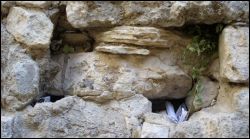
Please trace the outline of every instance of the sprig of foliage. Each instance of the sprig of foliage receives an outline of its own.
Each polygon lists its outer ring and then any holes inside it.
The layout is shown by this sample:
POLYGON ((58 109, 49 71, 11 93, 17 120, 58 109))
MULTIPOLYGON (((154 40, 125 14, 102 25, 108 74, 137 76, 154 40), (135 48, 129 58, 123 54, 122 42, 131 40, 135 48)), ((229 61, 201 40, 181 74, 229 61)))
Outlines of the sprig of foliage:
POLYGON ((218 38, 219 34, 223 29, 224 26, 221 24, 216 24, 218 25, 207 27, 209 26, 202 26, 196 25, 193 27, 187 27, 185 31, 186 31, 186 33, 193 36, 192 40, 191 41, 187 46, 183 53, 183 58, 182 56, 183 63, 192 67, 192 78, 196 81, 198 80, 197 79, 201 74, 207 67, 211 59, 213 54, 217 51, 218 45, 218 38))
POLYGON ((208 65, 211 60, 213 55, 217 52, 218 44, 218 42, 219 32, 220 34, 224 27, 224 25, 220 24, 216 24, 218 25, 207 27, 209 26, 199 26, 197 25, 193 27, 188 27, 186 31, 186 33, 193 36, 192 40, 191 41, 183 52, 183 56, 182 59, 183 63, 191 67, 191 75, 194 82, 194 84, 193 89, 187 94, 189 95, 193 95, 194 97, 193 104, 191 107, 190 112, 192 113, 194 110, 194 103, 197 103, 197 105, 202 105, 202 101, 201 94, 203 87, 201 83, 200 77, 205 70, 207 69, 208 65))
POLYGON ((74 52, 74 48, 67 45, 64 45, 63 50, 64 53, 73 53, 74 52))

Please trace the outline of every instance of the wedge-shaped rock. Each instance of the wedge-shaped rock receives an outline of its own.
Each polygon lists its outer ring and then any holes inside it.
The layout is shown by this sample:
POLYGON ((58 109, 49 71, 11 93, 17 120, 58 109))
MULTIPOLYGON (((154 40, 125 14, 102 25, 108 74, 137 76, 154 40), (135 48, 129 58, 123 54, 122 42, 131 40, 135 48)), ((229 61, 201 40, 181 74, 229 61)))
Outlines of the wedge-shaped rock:
POLYGON ((234 26, 227 26, 223 31, 220 37, 219 44, 219 48, 220 68, 220 76, 225 80, 229 82, 242 83, 248 83, 249 81, 249 27, 238 26, 232 27, 234 26))
POLYGON ((141 46, 150 47, 154 47, 169 48, 171 47, 183 45, 188 43, 188 39, 186 39, 175 33, 171 31, 164 30, 159 28, 151 27, 145 27, 125 26, 120 26, 111 29, 107 31, 100 33, 95 36, 95 40, 98 42, 120 43, 132 44, 141 46))
POLYGON ((106 52, 116 54, 132 54, 143 55, 147 55, 151 52, 150 51, 146 49, 138 48, 124 44, 118 44, 102 43, 98 45, 96 45, 98 46, 94 49, 101 52, 106 52))
POLYGON ((35 51, 40 49, 45 50, 49 49, 50 40, 52 36, 53 29, 53 25, 49 18, 46 15, 46 14, 39 10, 29 9, 24 8, 20 7, 12 7, 7 18, 7 29, 15 38, 18 42, 22 43, 27 46, 27 49, 32 53, 36 53, 35 51))

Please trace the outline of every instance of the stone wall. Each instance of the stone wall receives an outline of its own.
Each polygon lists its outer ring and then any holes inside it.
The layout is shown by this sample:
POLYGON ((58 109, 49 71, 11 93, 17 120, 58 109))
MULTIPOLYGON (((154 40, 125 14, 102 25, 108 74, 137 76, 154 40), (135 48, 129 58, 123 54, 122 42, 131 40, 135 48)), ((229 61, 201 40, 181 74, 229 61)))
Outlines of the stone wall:
POLYGON ((249 1, 231 1, 227 2, 217 1, 175 1, 136 2, 132 1, 71 1, 1 1, 1 137, 5 138, 30 137, 121 137, 129 138, 134 137, 165 137, 249 137, 249 1), (188 92, 194 88, 194 83, 189 70, 184 67, 181 61, 182 52, 192 40, 192 36, 188 36, 179 29, 186 25, 205 24, 209 25, 221 22, 226 25, 219 37, 218 50, 219 57, 209 64, 208 73, 201 78, 201 83, 204 87, 200 97, 204 100, 201 106, 192 100, 198 96, 189 96, 188 92), (188 107, 194 104, 195 110, 188 120, 178 124, 171 122, 166 116, 166 112, 153 113, 150 99, 184 99, 188 107), (38 103, 39 98, 48 95, 65 97, 55 102, 48 102, 38 103))

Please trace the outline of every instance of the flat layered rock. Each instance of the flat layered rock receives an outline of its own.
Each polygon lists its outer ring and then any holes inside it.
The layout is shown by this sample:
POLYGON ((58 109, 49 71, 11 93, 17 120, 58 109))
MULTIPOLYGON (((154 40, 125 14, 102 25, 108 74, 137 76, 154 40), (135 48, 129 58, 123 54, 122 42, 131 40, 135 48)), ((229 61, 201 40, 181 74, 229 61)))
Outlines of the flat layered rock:
POLYGON ((132 46, 132 47, 128 45, 122 44, 114 44, 100 43, 102 44, 98 44, 95 48, 96 51, 105 52, 116 54, 130 54, 145 55, 149 55, 150 53, 150 51, 146 49, 138 48, 132 46))
POLYGON ((235 27, 231 26, 227 26, 223 31, 220 36, 219 43, 219 48, 220 68, 220 75, 224 80, 228 82, 243 83, 248 83, 249 81, 249 27, 247 26, 237 26, 235 27))
POLYGON ((143 46, 151 48, 156 47, 164 48, 168 48, 176 46, 183 45, 188 43, 188 40, 173 32, 158 28, 152 27, 145 27, 125 26, 118 26, 120 27, 115 27, 107 31, 99 33, 96 34, 98 35, 94 35, 95 39, 97 42, 118 43, 132 44, 134 45, 143 46))

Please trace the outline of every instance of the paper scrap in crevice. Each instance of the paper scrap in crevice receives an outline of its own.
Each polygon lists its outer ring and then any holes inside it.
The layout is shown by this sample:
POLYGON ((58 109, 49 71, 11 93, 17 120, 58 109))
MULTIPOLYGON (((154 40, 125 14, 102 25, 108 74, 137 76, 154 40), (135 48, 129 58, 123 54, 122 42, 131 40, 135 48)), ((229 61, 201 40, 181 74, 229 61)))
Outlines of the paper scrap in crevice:
POLYGON ((167 101, 166 104, 166 109, 167 117, 172 121, 177 124, 178 123, 180 123, 187 120, 188 116, 188 111, 186 105, 183 103, 180 105, 176 112, 175 112, 173 104, 171 102, 167 101))

